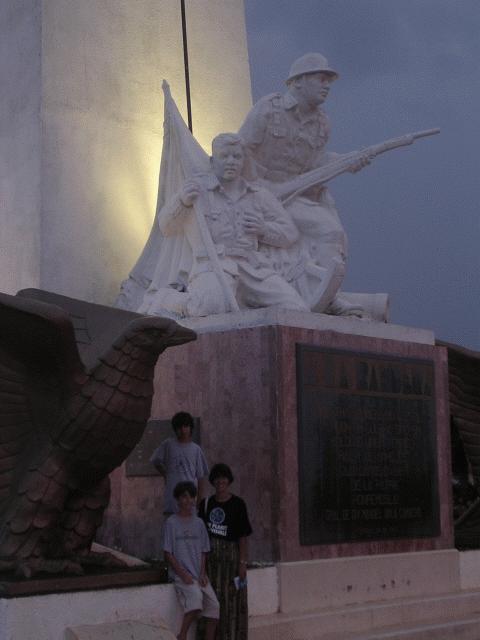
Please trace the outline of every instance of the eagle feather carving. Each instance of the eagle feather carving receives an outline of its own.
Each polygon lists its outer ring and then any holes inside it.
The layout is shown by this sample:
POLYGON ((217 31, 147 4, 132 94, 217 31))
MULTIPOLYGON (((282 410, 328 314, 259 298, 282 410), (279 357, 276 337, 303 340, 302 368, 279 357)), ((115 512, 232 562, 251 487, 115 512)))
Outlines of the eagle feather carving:
POLYGON ((196 339, 193 332, 168 319, 142 316, 112 308, 95 305, 36 290, 27 290, 16 296, 0 295, 0 568, 15 568, 27 576, 40 570, 81 572, 82 558, 86 559, 110 496, 109 473, 128 456, 142 436, 151 408, 154 368, 159 355, 167 348, 196 339))

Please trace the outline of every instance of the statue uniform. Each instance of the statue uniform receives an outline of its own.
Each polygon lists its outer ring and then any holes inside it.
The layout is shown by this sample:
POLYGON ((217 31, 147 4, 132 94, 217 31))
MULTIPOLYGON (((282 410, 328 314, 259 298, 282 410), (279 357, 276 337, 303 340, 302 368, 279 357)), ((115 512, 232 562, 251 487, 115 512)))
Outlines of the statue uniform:
MULTIPOLYGON (((261 245, 287 247, 297 240, 298 232, 289 215, 275 197, 266 190, 242 180, 242 189, 239 198, 233 201, 225 192, 215 175, 209 174, 197 178, 207 192, 208 208, 205 214, 207 225, 217 252, 220 264, 235 294, 240 307, 254 308, 272 306, 301 310, 309 310, 297 291, 272 269, 264 255, 259 249, 261 245), (254 213, 263 219, 265 229, 262 235, 245 232, 243 217, 245 213, 254 213)), ((197 222, 194 207, 186 207, 177 195, 159 212, 159 225, 164 237, 183 235, 187 238, 193 256, 186 286, 185 315, 196 316, 228 312, 228 306, 210 260, 207 255, 197 222)), ((153 298, 157 292, 151 291, 153 298)), ((152 312, 145 307, 143 311, 152 312)))
MULTIPOLYGON (((335 155, 324 151, 330 132, 329 119, 320 107, 306 116, 302 116, 295 98, 288 90, 285 95, 272 94, 263 98, 252 108, 239 132, 254 160, 259 177, 269 184, 283 182, 328 162, 335 155)), ((299 281, 295 282, 295 273, 301 273, 308 264, 326 271, 334 261, 343 274, 347 253, 347 239, 339 218, 333 199, 325 188, 311 188, 301 196, 295 197, 286 207, 301 234, 301 240, 289 250, 281 252, 282 273, 300 289, 303 284, 299 281)), ((278 256, 278 252, 269 251, 270 256, 278 256)), ((305 290, 300 292, 305 296, 305 290)))
POLYGON ((253 155, 260 178, 275 182, 280 182, 310 170, 322 164, 324 149, 329 137, 330 129, 328 118, 321 108, 316 109, 314 113, 303 118, 298 111, 296 99, 289 93, 283 95, 276 93, 263 98, 253 107, 241 128, 239 133, 253 155))

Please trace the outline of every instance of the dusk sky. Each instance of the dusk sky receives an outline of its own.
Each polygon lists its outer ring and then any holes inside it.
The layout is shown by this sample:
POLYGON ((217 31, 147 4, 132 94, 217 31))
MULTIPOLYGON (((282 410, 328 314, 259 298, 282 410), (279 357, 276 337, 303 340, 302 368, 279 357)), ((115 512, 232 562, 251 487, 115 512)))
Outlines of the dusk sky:
POLYGON ((350 242, 348 271, 343 289, 349 291, 390 293, 391 322, 435 330, 435 337, 480 350, 480 216, 480 192, 478 172, 480 145, 480 6, 479 0, 250 0, 245 1, 254 101, 271 92, 282 90, 292 60, 309 51, 322 52, 341 76, 332 88, 325 108, 333 124, 329 150, 343 153, 410 132, 437 127, 441 128, 440 135, 420 140, 414 145, 389 152, 375 159, 371 165, 356 175, 346 174, 329 183, 350 242))

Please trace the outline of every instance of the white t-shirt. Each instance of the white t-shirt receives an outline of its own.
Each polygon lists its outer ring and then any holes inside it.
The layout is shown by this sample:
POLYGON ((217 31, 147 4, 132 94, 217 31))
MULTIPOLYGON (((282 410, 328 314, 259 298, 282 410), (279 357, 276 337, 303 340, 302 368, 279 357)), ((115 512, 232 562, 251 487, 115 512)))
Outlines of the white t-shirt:
MULTIPOLYGON (((194 515, 187 518, 174 514, 166 520, 165 527, 164 551, 171 553, 175 558, 190 574, 194 579, 199 580, 201 565, 201 554, 210 552, 210 544, 208 534, 204 522, 198 517, 194 515)), ((170 572, 172 578, 179 579, 173 571, 170 572)))
POLYGON ((188 481, 193 482, 197 487, 199 479, 208 475, 209 470, 205 457, 201 448, 194 442, 181 443, 174 437, 165 440, 154 452, 150 460, 155 466, 162 465, 165 471, 166 479, 164 513, 176 513, 178 509, 176 501, 173 495, 174 488, 179 482, 188 481))

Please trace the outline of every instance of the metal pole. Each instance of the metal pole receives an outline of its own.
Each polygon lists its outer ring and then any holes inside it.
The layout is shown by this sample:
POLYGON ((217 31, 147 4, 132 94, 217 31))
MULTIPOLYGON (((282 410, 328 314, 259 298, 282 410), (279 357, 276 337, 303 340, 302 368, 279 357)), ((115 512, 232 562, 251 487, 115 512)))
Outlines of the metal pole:
POLYGON ((182 25, 183 45, 185 77, 186 93, 187 106, 188 126, 189 130, 193 133, 190 87, 189 68, 188 52, 187 33, 186 21, 185 0, 181 0, 181 11, 182 25))

